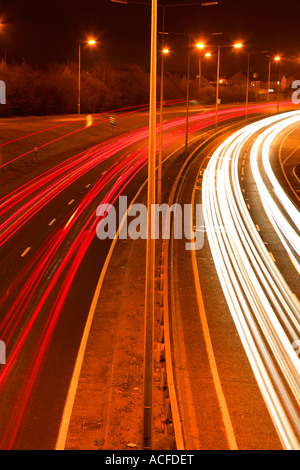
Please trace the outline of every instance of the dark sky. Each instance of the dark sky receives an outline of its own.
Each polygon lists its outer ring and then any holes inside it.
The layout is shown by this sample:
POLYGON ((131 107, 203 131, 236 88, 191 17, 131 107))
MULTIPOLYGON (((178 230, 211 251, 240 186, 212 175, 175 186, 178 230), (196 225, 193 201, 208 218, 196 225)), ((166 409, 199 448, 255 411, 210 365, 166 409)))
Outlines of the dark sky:
MULTIPOLYGON (((90 35, 96 36, 100 42, 96 50, 85 50, 83 54, 83 62, 108 60, 119 66, 135 63, 147 68, 149 64, 150 20, 150 7, 132 4, 127 5, 113 4, 108 0, 0 0, 0 16, 5 24, 0 35, 0 57, 6 47, 8 61, 19 61, 24 57, 27 62, 37 64, 71 61, 77 60, 79 40, 83 40, 90 35)), ((299 22, 300 0, 279 2, 274 0, 220 0, 219 5, 210 7, 186 6, 166 9, 166 30, 174 32, 203 33, 223 32, 222 40, 225 45, 238 39, 246 43, 250 50, 269 50, 270 52, 291 55, 300 53, 300 33, 299 22)), ((173 50, 169 65, 171 69, 183 70, 185 66, 184 52, 184 37, 170 38, 170 46, 173 50)), ((196 3, 198 0, 159 0, 160 4, 196 3)), ((159 10, 159 29, 161 29, 161 8, 159 10)), ((234 64, 239 58, 225 59, 230 61, 234 64)), ((140 0, 146 2, 150 0, 140 0)))

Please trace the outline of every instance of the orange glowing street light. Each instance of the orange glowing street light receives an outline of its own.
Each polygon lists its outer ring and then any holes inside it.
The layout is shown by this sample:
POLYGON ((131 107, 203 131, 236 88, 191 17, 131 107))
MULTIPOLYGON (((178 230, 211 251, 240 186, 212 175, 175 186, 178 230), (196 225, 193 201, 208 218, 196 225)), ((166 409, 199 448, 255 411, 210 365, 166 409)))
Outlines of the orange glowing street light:
POLYGON ((279 64, 278 71, 278 75, 277 92, 277 113, 279 112, 280 104, 280 89, 281 71, 281 57, 279 56, 277 56, 273 59, 279 64))
MULTIPOLYGON (((5 22, 4 24, 3 22, 0 18, 0 32, 2 33, 5 26, 5 22)), ((6 58, 7 52, 5 48, 4 53, 4 60, 5 64, 7 60, 6 58)))
POLYGON ((244 45, 240 42, 238 42, 233 45, 217 46, 218 53, 217 68, 217 77, 216 96, 216 115, 215 130, 217 133, 218 125, 218 119, 219 101, 219 96, 220 78, 220 62, 221 48, 225 48, 232 47, 235 49, 240 49, 244 47, 244 45))
POLYGON ((97 42, 95 39, 91 38, 87 40, 79 43, 79 65, 78 84, 78 114, 81 114, 81 45, 83 44, 87 44, 91 46, 95 45, 97 42))
MULTIPOLYGON (((166 47, 164 47, 164 31, 162 34, 162 50, 161 59, 160 94, 160 109, 159 130, 160 128, 159 135, 159 141, 158 160, 157 183, 157 202, 159 206, 161 203, 161 198, 162 176, 162 151, 163 129, 163 103, 164 97, 163 99, 164 93, 164 56, 167 56, 171 51, 166 47)), ((164 28, 165 9, 163 10, 163 30, 164 28)))
POLYGON ((278 62, 278 64, 281 60, 281 57, 277 55, 277 56, 269 58, 269 65, 268 82, 268 103, 270 100, 270 95, 271 77, 271 70, 272 62, 278 62))
MULTIPOLYGON (((200 52, 199 57, 199 103, 200 105, 201 97, 202 79, 202 56, 200 52)), ((202 43, 197 43, 196 46, 199 50, 203 50, 206 46, 202 43)), ((206 58, 210 58, 212 53, 208 52, 204 54, 205 59, 206 58)))

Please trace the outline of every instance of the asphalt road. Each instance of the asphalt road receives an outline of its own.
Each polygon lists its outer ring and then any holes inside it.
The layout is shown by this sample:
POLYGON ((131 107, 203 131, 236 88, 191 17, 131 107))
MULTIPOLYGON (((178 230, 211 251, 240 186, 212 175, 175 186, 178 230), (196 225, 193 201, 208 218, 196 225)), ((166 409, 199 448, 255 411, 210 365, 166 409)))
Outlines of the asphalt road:
POLYGON ((262 120, 234 134, 212 155, 203 179, 202 192, 205 225, 214 261, 226 300, 259 387, 282 445, 286 449, 299 449, 300 445, 300 369, 299 358, 294 346, 300 335, 299 276, 300 243, 299 234, 299 211, 287 196, 277 179, 272 165, 276 159, 276 153, 272 145, 288 128, 300 122, 299 111, 262 120))
MULTIPOLYGON (((95 236, 96 228, 99 221, 95 215, 98 205, 104 201, 113 204, 121 194, 127 194, 130 201, 146 178, 147 149, 148 142, 147 131, 144 127, 112 138, 89 150, 80 146, 79 152, 61 152, 61 158, 55 158, 54 164, 42 165, 31 180, 28 173, 11 184, 5 173, 8 190, 0 201, 0 270, 1 274, 0 303, 1 314, 0 337, 7 344, 7 365, 0 365, 0 390, 1 396, 0 449, 54 449, 61 417, 72 372, 91 300, 110 245, 109 241, 98 240, 95 236)), ((164 153, 168 155, 184 143, 185 127, 185 118, 177 118, 173 121, 165 121, 164 153)), ((190 121, 190 135, 199 137, 215 124, 212 112, 209 116, 193 116, 190 121)), ((244 114, 241 110, 229 110, 219 119, 230 122, 244 114)))
MULTIPOLYGON (((146 178, 147 148, 148 143, 147 128, 116 136, 87 151, 73 152, 66 158, 65 154, 48 168, 41 166, 31 181, 27 173, 22 181, 12 185, 0 202, 1 219, 0 248, 1 255, 0 268, 2 278, 0 296, 1 320, 1 340, 5 341, 7 350, 7 364, 0 366, 1 419, 0 426, 0 449, 54 449, 66 396, 91 300, 111 242, 95 238, 96 227, 99 221, 95 215, 98 205, 103 202, 114 203, 120 194, 127 195, 130 201, 146 178)), ((169 154, 184 143, 185 118, 165 122, 166 131, 164 141, 165 153, 169 154)), ((190 134, 195 136, 207 131, 206 125, 213 125, 213 118, 205 119, 191 118, 190 134)), ((238 112, 233 117, 237 117, 242 113, 238 112)))
MULTIPOLYGON (((175 318, 177 343, 178 384, 188 449, 209 450, 270 450, 281 449, 281 445, 264 402, 226 301, 211 252, 206 229, 202 226, 197 228, 203 237, 203 247, 195 252, 185 251, 185 240, 175 240, 173 251, 174 263, 172 292, 174 297, 173 314, 175 318)), ((198 154, 184 183, 179 200, 180 204, 202 204, 202 181, 204 172, 212 155, 225 136, 222 136, 219 142, 215 142, 198 154)))

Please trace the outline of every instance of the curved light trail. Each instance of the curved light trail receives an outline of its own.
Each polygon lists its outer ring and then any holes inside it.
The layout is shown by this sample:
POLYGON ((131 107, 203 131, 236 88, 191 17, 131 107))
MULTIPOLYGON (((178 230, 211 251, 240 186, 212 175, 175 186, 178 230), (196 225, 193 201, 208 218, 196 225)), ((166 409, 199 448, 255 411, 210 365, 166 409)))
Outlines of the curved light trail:
POLYGON ((282 122, 277 123, 262 133, 258 138, 253 146, 251 154, 251 162, 252 170, 260 196, 269 219, 286 249, 295 267, 300 274, 300 212, 287 195, 279 183, 272 169, 270 162, 270 157, 271 145, 276 137, 289 126, 299 122, 299 116, 297 115, 286 119, 282 122), (259 169, 259 162, 260 158, 262 159, 264 170, 276 198, 273 198, 264 181, 263 175, 259 169), (263 149, 260 150, 261 144, 263 149))
MULTIPOLYGON (((285 449, 300 449, 300 361, 292 344, 300 338, 300 311, 299 304, 266 248, 249 213, 240 184, 240 157, 245 154, 245 149, 252 145, 251 154, 251 162, 258 185, 262 184, 256 171, 256 165, 261 146, 264 145, 262 154, 267 155, 271 140, 265 140, 272 134, 272 140, 280 129, 300 121, 299 111, 264 119, 245 127, 232 135, 214 153, 204 174, 203 183, 203 207, 208 239, 221 284, 231 313, 263 397, 278 434, 285 449)), ((269 197, 267 190, 263 190, 264 197, 269 197)))

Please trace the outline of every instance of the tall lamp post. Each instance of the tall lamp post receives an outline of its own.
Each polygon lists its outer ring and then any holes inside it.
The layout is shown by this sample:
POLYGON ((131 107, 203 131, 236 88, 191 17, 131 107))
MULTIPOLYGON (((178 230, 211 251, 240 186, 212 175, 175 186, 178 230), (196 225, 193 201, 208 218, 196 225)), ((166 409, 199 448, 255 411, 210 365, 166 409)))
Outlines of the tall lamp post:
POLYGON ((221 49, 225 48, 232 47, 237 50, 242 48, 243 44, 238 42, 233 45, 217 46, 218 55, 217 62, 217 74, 216 93, 216 112, 215 129, 216 133, 218 129, 218 124, 219 104, 219 98, 220 78, 220 63, 221 49))
POLYGON ((269 65, 268 70, 268 103, 270 100, 270 89, 271 83, 270 85, 271 79, 271 71, 272 59, 269 59, 268 64, 269 65))
POLYGON ((249 97, 250 79, 250 65, 251 55, 255 54, 266 53, 268 52, 266 51, 246 51, 245 54, 247 54, 247 70, 246 89, 246 101, 245 118, 247 121, 248 117, 249 97))
POLYGON ((201 53, 205 46, 203 43, 197 43, 196 46, 196 48, 198 48, 200 52, 199 55, 199 90, 199 105, 200 103, 201 90, 202 82, 201 84, 202 78, 202 57, 201 53))
MULTIPOLYGON (((202 57, 209 58, 211 57, 211 53, 206 53, 203 57, 200 51, 199 58, 199 96, 199 103, 200 105, 201 97, 202 79, 202 57)), ((201 43, 199 43, 195 46, 199 49, 203 49, 204 45, 201 43)))
POLYGON ((162 175, 162 151, 163 129, 163 111, 164 89, 164 56, 169 54, 169 49, 165 45, 164 40, 165 34, 165 6, 163 9, 163 24, 162 39, 161 62, 161 66, 160 89, 160 109, 159 144, 158 162, 157 185, 157 204, 161 206, 161 202, 162 196, 161 198, 162 175))
POLYGON ((188 59, 187 78, 187 87, 186 106, 186 129, 185 148, 185 154, 187 157, 188 153, 188 140, 189 122, 189 103, 190 83, 190 63, 191 59, 190 46, 191 41, 190 38, 190 34, 188 34, 188 59))
POLYGON ((169 48, 163 47, 161 54, 161 70, 160 93, 160 124, 159 143, 158 164, 157 187, 157 204, 160 205, 161 203, 161 195, 162 175, 162 151, 163 129, 163 111, 164 89, 164 85, 163 81, 164 73, 164 56, 169 54, 169 48))
POLYGON ((156 59, 157 57, 157 0, 152 0, 151 21, 151 49, 150 72, 150 106, 149 129, 149 146, 148 169, 148 220, 147 233, 146 256, 146 278, 145 301, 145 321, 144 368, 143 415, 143 448, 149 451, 152 447, 153 400, 153 368, 154 329, 155 291, 155 239, 152 232, 153 222, 156 220, 152 210, 155 204, 156 191, 155 182, 156 158, 156 91, 157 69, 156 59))
MULTIPOLYGON (((7 62, 7 51, 5 47, 4 52, 4 61, 6 65, 7 62)), ((2 31, 4 29, 5 25, 5 23, 3 23, 0 19, 0 31, 2 31)))
POLYGON ((78 114, 81 114, 81 45, 83 44, 87 44, 91 46, 95 45, 96 44, 96 40, 94 39, 90 39, 86 41, 84 41, 79 43, 79 57, 78 61, 79 65, 78 82, 78 114))
POLYGON ((271 78, 271 71, 272 63, 273 61, 278 62, 280 62, 281 58, 282 57, 276 56, 273 58, 269 58, 269 62, 268 79, 268 103, 270 100, 270 96, 271 78))
POLYGON ((278 64, 278 81, 277 98, 277 113, 279 112, 280 102, 280 97, 281 79, 281 59, 280 57, 276 57, 278 64))
MULTIPOLYGON (((157 72, 157 13, 158 7, 169 7, 192 6, 200 5, 205 6, 208 2, 195 3, 191 4, 163 5, 158 5, 157 0, 153 0, 149 3, 127 0, 110 0, 114 3, 119 3, 126 4, 130 3, 151 6, 151 48, 150 71, 150 100, 149 123, 149 145, 148 168, 148 197, 147 201, 148 209, 148 227, 146 249, 145 316, 144 333, 144 379, 143 383, 144 387, 143 398, 143 448, 148 451, 152 446, 152 437, 153 405, 152 401, 153 377, 153 369, 154 363, 153 359, 154 337, 154 314, 155 304, 154 300, 155 286, 155 246, 154 229, 155 216, 152 212, 152 208, 154 208, 156 196, 155 191, 156 146, 156 94, 157 72)), ((219 2, 209 2, 209 4, 216 4, 219 2)))

